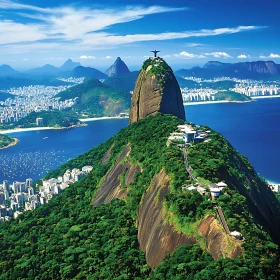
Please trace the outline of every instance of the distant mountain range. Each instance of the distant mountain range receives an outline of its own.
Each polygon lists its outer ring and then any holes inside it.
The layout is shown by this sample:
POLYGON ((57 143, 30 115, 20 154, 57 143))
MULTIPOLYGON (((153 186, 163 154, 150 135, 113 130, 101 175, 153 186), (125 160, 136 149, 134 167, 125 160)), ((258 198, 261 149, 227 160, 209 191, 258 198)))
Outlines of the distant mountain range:
POLYGON ((122 75, 130 72, 126 64, 122 61, 120 57, 119 58, 118 56, 113 65, 108 68, 105 73, 109 76, 109 77, 122 75))
POLYGON ((35 75, 39 75, 37 76, 43 75, 55 77, 60 76, 63 74, 66 75, 65 74, 70 72, 76 68, 81 66, 79 62, 74 62, 70 59, 69 59, 60 67, 56 67, 52 65, 48 64, 45 65, 41 67, 31 69, 26 73, 28 74, 35 75))
POLYGON ((280 64, 277 64, 272 61, 261 61, 251 62, 229 63, 224 63, 216 61, 209 61, 202 67, 194 67, 190 69, 183 69, 176 71, 176 75, 181 77, 185 77, 190 76, 202 78, 212 78, 224 76, 240 78, 249 79, 259 79, 276 78, 280 77, 280 64))
POLYGON ((10 66, 5 64, 4 64, 0 66, 0 76, 6 76, 15 75, 19 73, 10 66))
MULTIPOLYGON (((133 90, 138 71, 130 72, 127 66, 119 56, 112 65, 104 73, 92 67, 87 67, 81 66, 79 62, 75 62, 69 59, 60 67, 58 67, 48 64, 41 67, 31 69, 25 73, 18 72, 8 65, 0 65, 0 78, 25 79, 29 79, 66 77, 85 77, 89 79, 93 78, 106 81, 105 83, 113 87, 128 90, 133 90)), ((177 78, 180 85, 184 87, 185 82, 180 78, 189 76, 209 79, 224 76, 246 79, 280 79, 280 64, 277 64, 272 61, 241 62, 239 63, 224 63, 216 61, 209 61, 202 67, 194 67, 190 69, 182 69, 175 72, 177 78)), ((0 80, 0 89, 2 84, 0 80)))
POLYGON ((107 77, 107 75, 100 71, 94 68, 90 67, 87 67, 79 66, 75 68, 74 68, 69 75, 70 76, 76 78, 84 77, 87 78, 104 79, 108 78, 107 77))

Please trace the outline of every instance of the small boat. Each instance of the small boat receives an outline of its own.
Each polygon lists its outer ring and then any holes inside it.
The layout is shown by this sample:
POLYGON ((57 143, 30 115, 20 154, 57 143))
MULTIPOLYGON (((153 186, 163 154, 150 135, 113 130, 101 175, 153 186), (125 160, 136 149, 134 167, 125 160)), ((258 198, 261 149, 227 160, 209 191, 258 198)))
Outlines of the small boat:
POLYGON ((41 138, 44 140, 48 138, 49 137, 43 137, 45 138, 41 138))

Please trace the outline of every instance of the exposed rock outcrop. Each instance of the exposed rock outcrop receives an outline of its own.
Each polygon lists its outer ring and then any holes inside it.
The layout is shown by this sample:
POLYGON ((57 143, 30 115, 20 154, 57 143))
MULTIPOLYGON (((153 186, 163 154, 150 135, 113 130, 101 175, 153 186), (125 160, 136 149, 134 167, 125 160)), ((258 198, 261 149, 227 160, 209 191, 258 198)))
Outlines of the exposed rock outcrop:
POLYGON ((213 215, 209 215, 204 218, 201 222, 198 227, 198 231, 201 236, 205 239, 207 248, 214 259, 217 259, 221 257, 228 257, 230 258, 241 257, 242 255, 241 241, 234 240, 224 232, 217 222, 213 215))
POLYGON ((130 72, 126 64, 122 61, 120 57, 119 58, 118 56, 113 65, 108 68, 105 73, 110 77, 114 76, 118 76, 123 74, 128 73, 130 72))
POLYGON ((189 237, 185 234, 176 232, 173 226, 165 222, 163 214, 163 202, 165 195, 169 193, 169 184, 170 180, 164 171, 161 171, 160 173, 154 176, 148 189, 144 196, 139 209, 138 222, 138 240, 140 245, 140 249, 145 251, 147 263, 153 268, 159 264, 163 260, 167 253, 174 252, 177 246, 185 244, 195 244, 197 240, 193 237, 189 237))
POLYGON ((102 159, 101 164, 102 162, 102 165, 108 164, 107 163, 110 158, 112 149, 114 147, 114 143, 106 152, 102 159))
MULTIPOLYGON (((130 165, 128 158, 131 149, 130 145, 125 147, 116 161, 115 165, 109 170, 105 177, 103 182, 100 186, 92 205, 97 206, 103 204, 110 203, 114 198, 125 199, 127 195, 129 185, 134 181, 134 177, 136 173, 142 171, 138 165, 130 165), (121 185, 120 177, 125 171, 124 179, 125 183, 125 187, 121 185)), ((101 163, 106 163, 110 156, 111 150, 113 146, 107 151, 101 163)))
POLYGON ((171 114, 185 120, 185 114, 181 91, 177 81, 172 70, 162 58, 150 58, 144 62, 144 64, 138 76, 132 98, 129 122, 131 124, 149 116, 153 116, 159 112, 165 114, 171 114))

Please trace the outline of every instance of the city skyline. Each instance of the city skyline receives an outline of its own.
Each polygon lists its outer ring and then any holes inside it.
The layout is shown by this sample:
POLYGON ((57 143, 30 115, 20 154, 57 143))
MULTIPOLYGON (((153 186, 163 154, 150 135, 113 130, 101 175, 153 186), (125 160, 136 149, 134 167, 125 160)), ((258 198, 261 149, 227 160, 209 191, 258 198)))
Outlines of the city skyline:
POLYGON ((0 0, 0 64, 8 64, 16 69, 23 70, 48 64, 59 66, 69 57, 85 66, 89 66, 104 70, 110 66, 119 55, 133 71, 140 67, 144 59, 149 56, 152 49, 159 49, 163 58, 175 68, 186 68, 197 65, 202 65, 211 60, 217 60, 230 63, 242 61, 271 60, 280 63, 280 39, 275 35, 279 33, 280 25, 277 21, 276 12, 280 9, 280 4, 273 0, 265 1, 227 1, 215 0, 210 3, 206 1, 152 1, 123 1, 120 5, 118 1, 108 0, 93 4, 89 1, 77 2, 59 1, 48 1, 48 3, 39 3, 33 0, 18 1, 6 0, 0 0))

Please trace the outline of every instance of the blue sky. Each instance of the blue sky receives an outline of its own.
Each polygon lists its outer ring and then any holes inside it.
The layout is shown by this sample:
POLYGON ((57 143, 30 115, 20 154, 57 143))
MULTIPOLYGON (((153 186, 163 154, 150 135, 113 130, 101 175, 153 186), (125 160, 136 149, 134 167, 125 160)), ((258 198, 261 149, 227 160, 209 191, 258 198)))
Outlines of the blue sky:
POLYGON ((68 58, 81 62, 82 65, 95 67, 102 70, 106 69, 119 55, 126 62, 130 69, 134 70, 139 68, 150 53, 151 48, 161 50, 160 55, 175 69, 201 65, 210 60, 216 60, 227 62, 270 60, 280 63, 280 23, 278 14, 280 10, 280 1, 276 0, 255 1, 247 0, 232 0, 160 1, 127 1, 106 0, 100 1, 80 1, 74 2, 62 0, 37 1, 33 0, 0 0, 0 64, 8 64, 17 69, 26 69, 47 64, 59 66, 68 58))

